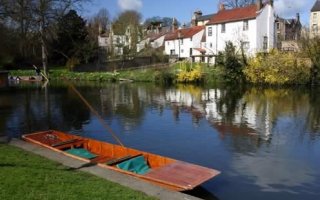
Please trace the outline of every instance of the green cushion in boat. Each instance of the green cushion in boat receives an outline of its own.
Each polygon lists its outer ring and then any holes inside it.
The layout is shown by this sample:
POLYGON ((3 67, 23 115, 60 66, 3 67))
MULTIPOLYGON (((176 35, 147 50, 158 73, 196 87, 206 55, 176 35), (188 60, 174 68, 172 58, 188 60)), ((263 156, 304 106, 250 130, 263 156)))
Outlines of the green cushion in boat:
POLYGON ((133 158, 129 160, 123 162, 119 164, 117 164, 117 167, 123 170, 129 171, 134 173, 142 175, 148 173, 150 170, 150 168, 147 163, 143 156, 140 156, 133 158))
POLYGON ((73 149, 69 149, 64 152, 77 156, 88 159, 92 159, 98 156, 94 154, 93 154, 87 150, 82 148, 71 148, 73 149))

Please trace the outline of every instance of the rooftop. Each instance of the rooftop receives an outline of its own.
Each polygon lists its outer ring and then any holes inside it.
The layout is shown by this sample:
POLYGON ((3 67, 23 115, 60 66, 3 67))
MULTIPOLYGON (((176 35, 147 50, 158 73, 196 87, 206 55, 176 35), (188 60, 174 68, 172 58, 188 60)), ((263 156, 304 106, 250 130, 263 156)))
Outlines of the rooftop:
POLYGON ((257 17, 257 6, 254 4, 246 7, 242 7, 233 9, 227 9, 221 10, 213 16, 209 22, 208 21, 208 25, 210 25, 222 23, 237 21, 249 19, 253 19, 257 17))
POLYGON ((311 12, 313 12, 320 11, 320 1, 318 0, 317 0, 311 10, 311 12))
POLYGON ((204 30, 204 26, 196 26, 194 27, 182 29, 179 29, 173 32, 166 35, 165 40, 173 40, 185 38, 190 38, 201 31, 204 30), (179 35, 179 31, 180 33, 180 38, 179 35))

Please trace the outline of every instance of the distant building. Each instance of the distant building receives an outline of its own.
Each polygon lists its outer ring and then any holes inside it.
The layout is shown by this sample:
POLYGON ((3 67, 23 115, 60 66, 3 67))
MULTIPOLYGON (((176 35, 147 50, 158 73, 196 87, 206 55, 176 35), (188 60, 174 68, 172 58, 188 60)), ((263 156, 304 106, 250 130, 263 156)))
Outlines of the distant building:
POLYGON ((215 14, 204 15, 203 16, 202 11, 198 10, 199 11, 195 11, 192 18, 191 23, 192 26, 203 26, 207 24, 214 15, 215 14))
POLYGON ((277 16, 275 21, 276 31, 276 40, 277 48, 281 50, 288 51, 298 51, 297 46, 298 48, 297 42, 300 38, 301 37, 302 25, 300 21, 300 16, 298 12, 295 19, 285 19, 278 16, 277 16))
POLYGON ((137 47, 137 52, 139 52, 146 48, 148 46, 149 46, 155 49, 162 47, 164 47, 164 42, 166 35, 173 32, 178 29, 178 25, 177 20, 173 17, 171 26, 162 26, 162 22, 158 21, 148 23, 150 24, 145 25, 144 32, 145 36, 142 40, 138 42, 137 47))
POLYGON ((311 39, 313 37, 320 36, 320 29, 319 31, 320 23, 320 0, 317 0, 311 10, 310 19, 310 35, 311 39))
POLYGON ((115 33, 111 27, 111 29, 109 33, 99 34, 98 39, 98 44, 100 48, 104 49, 109 53, 113 54, 115 56, 119 56, 124 54, 124 50, 125 48, 130 49, 132 48, 131 43, 132 45, 132 39, 133 39, 131 34, 132 30, 136 27, 130 26, 129 26, 125 29, 125 33, 123 34, 119 33, 115 33))
POLYGON ((201 54, 201 43, 204 35, 205 27, 203 26, 195 26, 189 28, 179 29, 166 35, 165 40, 165 53, 168 55, 175 56, 179 58, 177 59, 187 59, 192 57, 193 56, 201 54))

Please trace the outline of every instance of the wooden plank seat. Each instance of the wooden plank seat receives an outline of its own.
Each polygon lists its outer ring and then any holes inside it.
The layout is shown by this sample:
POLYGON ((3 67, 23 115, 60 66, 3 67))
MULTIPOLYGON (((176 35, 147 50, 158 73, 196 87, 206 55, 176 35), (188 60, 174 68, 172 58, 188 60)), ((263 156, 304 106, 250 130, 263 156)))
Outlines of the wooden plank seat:
POLYGON ((133 156, 129 155, 119 158, 113 159, 106 162, 107 165, 111 166, 116 165, 120 163, 128 160, 142 155, 143 154, 138 154, 133 156))
POLYGON ((90 160, 92 161, 90 162, 97 163, 105 163, 111 160, 114 160, 114 158, 109 156, 99 156, 90 160))
POLYGON ((54 144, 51 146, 60 150, 62 150, 68 148, 75 148, 83 145, 87 142, 85 140, 77 139, 73 139, 71 140, 63 141, 59 143, 54 144))

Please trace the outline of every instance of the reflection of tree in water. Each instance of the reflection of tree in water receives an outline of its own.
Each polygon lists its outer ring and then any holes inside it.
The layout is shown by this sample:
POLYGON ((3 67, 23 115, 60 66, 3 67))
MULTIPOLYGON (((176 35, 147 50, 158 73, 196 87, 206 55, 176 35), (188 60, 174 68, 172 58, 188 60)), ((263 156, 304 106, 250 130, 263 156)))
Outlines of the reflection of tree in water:
POLYGON ((61 100, 61 110, 64 121, 65 119, 65 124, 68 124, 66 125, 72 127, 77 130, 83 129, 82 128, 83 124, 90 119, 90 112, 88 108, 86 106, 74 92, 71 88, 68 88, 66 96, 63 96, 64 100, 61 100))
POLYGON ((100 92, 101 104, 104 116, 114 116, 112 115, 120 116, 121 122, 126 126, 136 126, 142 122, 143 117, 145 114, 144 107, 145 109, 145 102, 140 98, 142 90, 144 93, 146 88, 137 87, 133 84, 113 84, 105 87, 101 88, 100 92))
MULTIPOLYGON (((12 112, 14 107, 13 103, 14 101, 12 97, 13 96, 11 96, 5 92, 1 92, 3 93, 0 93, 0 130, 5 130, 6 128, 7 119, 9 118, 12 112)), ((0 131, 0 137, 7 133, 0 131)))
POLYGON ((320 134, 320 93, 320 88, 313 88, 310 93, 309 101, 310 107, 307 117, 307 125, 311 132, 311 138, 314 139, 314 137, 318 136, 319 138, 320 134))
MULTIPOLYGON (((235 116, 236 110, 239 109, 239 103, 246 91, 246 88, 242 85, 227 85, 223 88, 221 88, 221 95, 219 99, 217 101, 217 110, 222 118, 221 122, 222 121, 226 123, 233 123, 235 116)), ((243 110, 246 108, 246 104, 242 104, 240 109, 243 110)))

